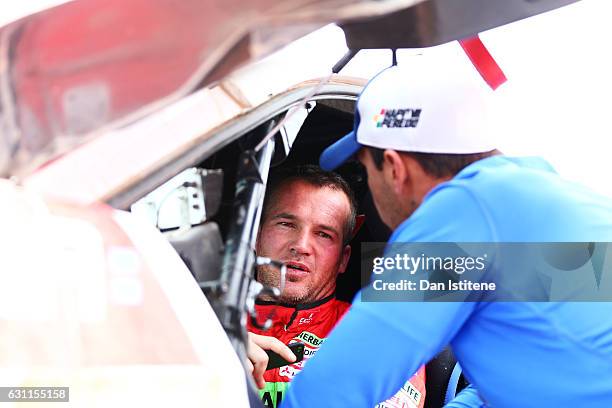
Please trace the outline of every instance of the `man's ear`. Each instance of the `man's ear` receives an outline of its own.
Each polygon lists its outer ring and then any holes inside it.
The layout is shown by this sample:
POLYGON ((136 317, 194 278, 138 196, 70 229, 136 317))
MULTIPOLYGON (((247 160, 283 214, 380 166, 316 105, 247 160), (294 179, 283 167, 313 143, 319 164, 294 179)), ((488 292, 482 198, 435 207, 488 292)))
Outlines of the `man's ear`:
POLYGON ((391 186, 396 195, 401 196, 403 191, 411 181, 411 172, 400 154, 394 150, 384 150, 384 159, 383 166, 384 176, 389 186, 391 186))
POLYGON ((347 245, 343 248, 341 256, 341 261, 339 267, 338 273, 344 273, 346 270, 351 253, 352 250, 350 245, 347 245))

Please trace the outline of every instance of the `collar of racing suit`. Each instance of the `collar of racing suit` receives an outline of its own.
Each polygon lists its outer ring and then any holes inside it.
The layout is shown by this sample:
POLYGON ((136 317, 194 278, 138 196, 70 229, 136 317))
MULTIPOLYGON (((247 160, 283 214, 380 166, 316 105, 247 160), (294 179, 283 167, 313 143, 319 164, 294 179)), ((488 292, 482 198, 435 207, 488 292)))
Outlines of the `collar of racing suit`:
POLYGON ((256 300, 255 303, 260 306, 276 306, 271 311, 274 315, 269 317, 274 317, 275 314, 282 319, 283 315, 290 314, 287 323, 285 323, 285 330, 287 330, 292 324, 300 312, 316 308, 321 306, 335 299, 335 292, 330 295, 317 301, 306 303, 294 304, 282 303, 277 303, 273 301, 268 301, 256 300))

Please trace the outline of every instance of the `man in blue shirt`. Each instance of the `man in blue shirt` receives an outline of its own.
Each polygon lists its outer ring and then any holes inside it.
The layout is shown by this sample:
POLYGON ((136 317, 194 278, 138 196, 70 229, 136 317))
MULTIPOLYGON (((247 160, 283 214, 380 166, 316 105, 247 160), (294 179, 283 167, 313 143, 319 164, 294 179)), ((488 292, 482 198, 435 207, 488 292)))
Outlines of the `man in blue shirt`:
MULTIPOLYGON (((368 83, 357 103, 354 131, 327 149, 321 156, 321 167, 332 170, 355 154, 367 170, 369 186, 382 220, 394 230, 389 243, 436 242, 612 242, 612 201, 559 177, 544 160, 536 158, 509 158, 499 154, 486 123, 487 111, 494 94, 468 65, 458 60, 430 63, 426 56, 416 57, 406 68, 390 67, 368 83)), ((327 407, 332 400, 337 407, 370 407, 394 394, 402 386, 406 372, 413 372, 449 343, 472 386, 447 406, 531 407, 612 407, 612 302, 365 302, 361 293, 357 295, 352 307, 305 370, 295 378, 282 407, 327 407)), ((602 283, 609 282, 612 262, 610 254, 604 259, 602 283)))

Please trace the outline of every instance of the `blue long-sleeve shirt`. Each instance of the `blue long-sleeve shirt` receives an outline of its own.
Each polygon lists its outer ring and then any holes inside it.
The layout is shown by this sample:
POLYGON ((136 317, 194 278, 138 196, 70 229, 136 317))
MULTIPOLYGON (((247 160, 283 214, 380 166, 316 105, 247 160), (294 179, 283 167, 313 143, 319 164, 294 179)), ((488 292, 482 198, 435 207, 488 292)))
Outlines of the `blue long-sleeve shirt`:
MULTIPOLYGON (((371 407, 395 393, 405 381, 405 373, 414 371, 450 343, 466 375, 486 404, 495 407, 612 407, 612 303, 576 302, 364 302, 358 293, 352 307, 302 373, 295 378, 286 396, 283 407, 371 407)), ((467 167, 451 180, 434 188, 414 214, 395 230, 389 242, 612 242, 612 201, 560 178, 541 159, 515 159, 499 156, 478 161, 467 167)), ((605 260, 603 281, 610 278, 610 256, 605 260)))

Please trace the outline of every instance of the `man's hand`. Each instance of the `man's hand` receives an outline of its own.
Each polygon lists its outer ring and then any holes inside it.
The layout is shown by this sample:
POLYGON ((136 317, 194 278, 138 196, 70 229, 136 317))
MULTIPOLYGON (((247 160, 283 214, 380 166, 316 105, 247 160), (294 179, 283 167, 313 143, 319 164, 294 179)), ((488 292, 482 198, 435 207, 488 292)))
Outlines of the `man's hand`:
POLYGON ((272 350, 288 361, 292 362, 296 360, 296 357, 288 347, 279 340, 274 337, 259 335, 249 332, 248 335, 249 342, 247 352, 249 360, 248 362, 248 366, 259 389, 263 389, 265 386, 265 381, 263 376, 268 363, 268 357, 265 350, 272 350))

